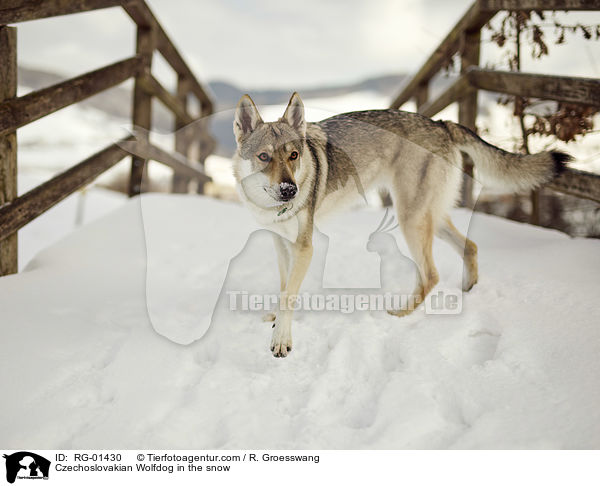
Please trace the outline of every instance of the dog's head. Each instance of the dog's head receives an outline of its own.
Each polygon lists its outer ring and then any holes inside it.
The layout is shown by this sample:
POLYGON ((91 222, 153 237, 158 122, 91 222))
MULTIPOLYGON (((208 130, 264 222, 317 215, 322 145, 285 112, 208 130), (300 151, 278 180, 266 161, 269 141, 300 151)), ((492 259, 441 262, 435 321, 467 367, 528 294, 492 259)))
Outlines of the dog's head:
POLYGON ((280 206, 293 201, 299 191, 297 177, 301 170, 306 134, 306 123, 304 115, 304 107, 299 95, 294 92, 283 115, 277 122, 264 122, 251 98, 245 94, 239 102, 235 114, 233 127, 237 143, 237 163, 235 168, 236 176, 246 197, 259 207, 268 208, 280 206))

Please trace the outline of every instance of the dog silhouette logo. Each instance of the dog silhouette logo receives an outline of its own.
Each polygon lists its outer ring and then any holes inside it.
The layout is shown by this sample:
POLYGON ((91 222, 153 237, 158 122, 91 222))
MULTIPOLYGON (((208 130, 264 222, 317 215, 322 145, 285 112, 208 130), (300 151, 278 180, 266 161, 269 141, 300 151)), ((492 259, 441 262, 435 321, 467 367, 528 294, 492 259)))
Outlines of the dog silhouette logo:
POLYGON ((9 483, 14 483, 17 478, 36 479, 48 479, 49 472, 51 461, 37 454, 25 451, 21 451, 8 455, 4 454, 6 469, 6 478, 9 483))

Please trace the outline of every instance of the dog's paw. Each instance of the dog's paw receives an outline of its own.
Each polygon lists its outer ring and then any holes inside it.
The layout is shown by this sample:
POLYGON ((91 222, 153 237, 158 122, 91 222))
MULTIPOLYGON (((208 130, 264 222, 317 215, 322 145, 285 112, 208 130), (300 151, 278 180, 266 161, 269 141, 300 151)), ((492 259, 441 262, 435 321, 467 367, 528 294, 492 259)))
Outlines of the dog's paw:
POLYGON ((467 292, 471 290, 476 283, 477 283, 478 279, 477 275, 470 275, 466 274, 463 276, 462 289, 463 291, 467 292))
POLYGON ((265 322, 272 322, 276 320, 276 314, 274 313, 268 313, 264 315, 263 316, 262 320, 265 322))
POLYGON ((408 315, 412 313, 414 309, 402 309, 400 310, 387 310, 388 314, 389 314, 396 317, 403 317, 408 315))
POLYGON ((291 332, 289 329, 285 330, 280 326, 276 326, 273 332, 273 336, 271 342, 270 348, 274 357, 285 357, 291 352, 292 348, 292 341, 291 332))

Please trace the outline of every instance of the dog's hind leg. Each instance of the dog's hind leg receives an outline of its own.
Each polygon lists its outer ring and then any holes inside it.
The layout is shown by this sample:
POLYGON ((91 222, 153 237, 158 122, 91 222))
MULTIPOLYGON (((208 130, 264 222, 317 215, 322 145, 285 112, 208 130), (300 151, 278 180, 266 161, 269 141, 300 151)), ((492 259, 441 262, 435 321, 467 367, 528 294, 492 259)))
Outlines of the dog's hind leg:
POLYGON ((477 247, 475 243, 464 236, 458 230, 453 224, 449 216, 446 216, 441 223, 437 230, 436 235, 451 245, 459 254, 463 258, 464 266, 462 285, 463 291, 468 291, 477 283, 478 277, 477 247))
POLYGON ((390 314, 400 317, 410 314, 417 306, 423 302, 425 298, 431 290, 439 281, 439 276, 433 260, 432 249, 434 230, 434 223, 430 210, 422 215, 402 220, 400 213, 398 218, 408 246, 418 271, 418 282, 412 296, 409 297, 406 308, 397 310, 388 310, 390 314))

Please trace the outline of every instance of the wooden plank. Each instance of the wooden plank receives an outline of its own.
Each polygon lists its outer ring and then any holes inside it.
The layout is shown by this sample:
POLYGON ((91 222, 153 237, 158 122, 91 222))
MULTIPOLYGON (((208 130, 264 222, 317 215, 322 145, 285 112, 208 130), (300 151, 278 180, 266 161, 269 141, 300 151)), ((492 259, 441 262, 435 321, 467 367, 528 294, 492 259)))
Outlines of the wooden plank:
POLYGON ((524 97, 531 97, 566 102, 600 106, 600 79, 535 74, 516 72, 498 71, 475 68, 470 68, 467 73, 468 80, 471 86, 481 89, 524 97))
POLYGON ((428 102, 421 106, 418 112, 428 117, 432 117, 451 104, 462 99, 468 92, 469 85, 467 79, 463 76, 461 76, 437 98, 428 102))
MULTIPOLYGON (((480 30, 472 32, 465 32, 461 40, 461 77, 472 67, 479 65, 480 55, 480 30)), ((476 120, 478 109, 478 93, 476 89, 469 87, 465 95, 460 99, 459 106, 459 123, 477 133, 476 120)), ((474 165, 472 160, 468 154, 462 152, 463 162, 463 179, 461 199, 461 206, 468 208, 473 208, 474 204, 473 193, 474 188, 473 185, 474 165)))
POLYGON ((588 199, 600 203, 600 175, 589 172, 581 171, 574 169, 567 169, 558 177, 553 181, 545 186, 554 190, 582 198, 588 199))
POLYGON ((212 180, 208 175, 207 176, 199 165, 193 166, 190 161, 180 154, 176 153, 170 153, 150 143, 142 138, 137 138, 139 139, 120 143, 120 146, 129 152, 147 160, 153 160, 171 168, 176 172, 188 178, 196 179, 202 182, 208 182, 212 180))
POLYGON ((152 76, 140 77, 139 82, 142 88, 149 94, 153 95, 158 99, 178 118, 182 120, 186 124, 191 123, 195 120, 188 112, 181 100, 176 96, 172 94, 162 86, 158 80, 152 76))
POLYGON ((211 99, 198 81, 173 44, 161 28, 162 35, 159 38, 159 51, 168 62, 178 73, 190 78, 191 82, 191 91, 206 108, 211 114, 213 111, 213 104, 211 99))
MULTIPOLYGON (((134 128, 143 128, 140 131, 142 137, 148 137, 151 127, 152 97, 143 86, 147 85, 151 76, 151 69, 152 57, 156 42, 154 29, 138 26, 137 30, 136 53, 144 59, 144 70, 136 76, 134 88, 132 118, 132 123, 134 128)), ((128 191, 129 196, 132 197, 141 193, 144 171, 147 165, 147 161, 133 154, 131 162, 131 170, 128 191)))
POLYGON ((212 101, 193 73, 160 24, 148 6, 142 1, 132 1, 123 6, 125 10, 138 26, 156 29, 156 36, 157 48, 162 55, 178 74, 183 76, 189 79, 191 84, 190 90, 198 98, 201 103, 205 105, 211 114, 213 110, 212 101))
POLYGON ((414 96, 418 86, 423 83, 428 81, 439 71, 441 67, 452 55, 458 51, 461 37, 463 32, 479 31, 493 16, 496 12, 491 10, 482 12, 479 7, 479 3, 475 2, 431 55, 415 76, 408 81, 391 104, 390 108, 399 108, 406 102, 414 96))
MULTIPOLYGON (((16 28, 3 26, 0 29, 0 101, 16 97, 17 85, 17 37, 16 28)), ((0 208, 10 204, 17 196, 17 144, 16 131, 0 135, 0 208)), ((18 238, 16 233, 10 235, 4 241, 0 241, 0 276, 18 273, 18 238)))
MULTIPOLYGON (((480 57, 480 43, 481 39, 479 30, 471 33, 465 33, 461 42, 461 76, 463 76, 472 69, 478 66, 480 57)), ((477 90, 470 87, 468 87, 464 96, 461 97, 459 108, 459 123, 469 128, 476 132, 476 120, 478 108, 477 97, 477 90)))
MULTIPOLYGON (((208 156, 213 153, 217 145, 216 140, 211 134, 209 129, 210 113, 201 104, 200 109, 200 119, 194 123, 195 140, 196 140, 198 151, 198 162, 203 169, 205 166, 205 161, 208 156)), ((197 193, 202 194, 204 193, 204 184, 199 183, 197 189, 197 193)))
POLYGON ((530 10, 582 10, 589 11, 600 10, 600 0, 479 0, 481 11, 488 11, 509 10, 519 10, 523 11, 530 10))
POLYGON ((0 0, 0 25, 22 22, 51 17, 71 14, 112 7, 119 6, 124 2, 117 0, 16 0, 0 0))
POLYGON ((530 223, 534 225, 540 225, 541 205, 541 200, 542 188, 538 188, 540 189, 535 189, 530 192, 530 200, 532 204, 532 208, 530 218, 530 223))
POLYGON ((127 138, 108 147, 33 189, 0 208, 0 241, 4 240, 37 217, 77 190, 93 181, 97 177, 123 159, 128 153, 121 146, 134 137, 127 138))
POLYGON ((65 107, 83 100, 109 88, 117 85, 142 71, 144 65, 142 57, 136 56, 65 81, 41 90, 33 92, 21 97, 8 100, 0 103, 0 135, 9 133, 25 125, 57 111, 65 107))
POLYGON ((417 88, 415 95, 415 99, 417 108, 417 112, 421 112, 422 108, 427 104, 429 95, 429 82, 422 82, 417 88))
MULTIPOLYGON (((182 129, 191 122, 176 115, 174 128, 175 132, 175 151, 183 155, 185 158, 189 158, 191 143, 190 132, 182 129)), ((179 74, 177 86, 177 101, 183 105, 187 115, 187 100, 191 82, 185 77, 179 74)), ((190 179, 180 173, 174 172, 172 180, 172 193, 188 193, 190 179)))

